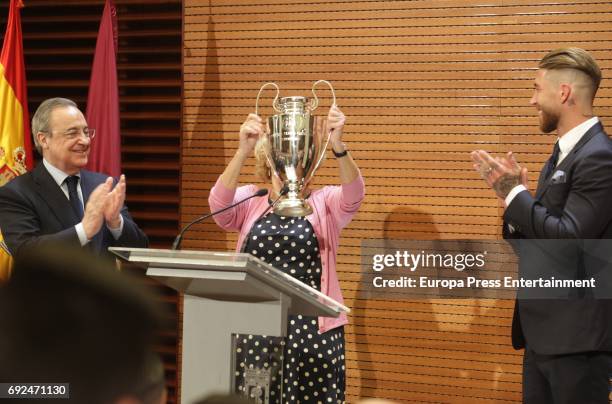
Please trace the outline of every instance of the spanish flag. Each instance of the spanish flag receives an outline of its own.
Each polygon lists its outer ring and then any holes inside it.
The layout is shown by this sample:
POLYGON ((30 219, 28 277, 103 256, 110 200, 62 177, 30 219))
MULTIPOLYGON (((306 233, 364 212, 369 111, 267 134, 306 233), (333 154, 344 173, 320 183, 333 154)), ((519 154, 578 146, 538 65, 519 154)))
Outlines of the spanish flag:
MULTIPOLYGON (((22 0, 10 0, 10 5, 4 41, 0 55, 0 186, 2 186, 18 175, 22 174, 33 167, 32 148, 32 141, 30 132, 23 49, 20 10, 23 6, 22 0)), ((7 252, 2 248, 0 232, 0 282, 7 279, 10 273, 11 259, 7 252)))

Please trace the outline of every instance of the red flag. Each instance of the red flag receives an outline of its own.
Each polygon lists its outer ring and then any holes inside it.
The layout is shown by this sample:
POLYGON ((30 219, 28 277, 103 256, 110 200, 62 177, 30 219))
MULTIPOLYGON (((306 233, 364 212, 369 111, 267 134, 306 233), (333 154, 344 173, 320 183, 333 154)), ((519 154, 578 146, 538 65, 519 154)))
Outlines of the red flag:
MULTIPOLYGON (((20 10, 23 6, 21 0, 11 0, 4 41, 0 55, 0 187, 17 176, 24 173, 33 166, 32 147, 26 87, 26 82, 21 25, 20 10)), ((12 260, 5 249, 0 246, 0 283, 8 278, 12 264, 12 260)), ((0 228, 0 244, 3 244, 0 228)))
POLYGON ((93 171, 102 172, 115 177, 119 176, 121 172, 121 165, 119 105, 117 74, 116 64, 117 38, 116 9, 112 0, 106 0, 98 35, 91 76, 87 107, 87 119, 89 127, 95 129, 96 136, 92 141, 87 168, 93 171))

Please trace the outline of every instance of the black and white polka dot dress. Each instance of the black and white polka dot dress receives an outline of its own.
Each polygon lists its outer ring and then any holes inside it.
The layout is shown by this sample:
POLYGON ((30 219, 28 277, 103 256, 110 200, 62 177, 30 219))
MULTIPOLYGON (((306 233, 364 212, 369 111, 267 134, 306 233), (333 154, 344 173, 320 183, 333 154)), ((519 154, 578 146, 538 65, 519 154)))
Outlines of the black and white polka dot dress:
MULTIPOLYGON (((345 376, 344 331, 342 326, 322 334, 318 334, 318 323, 316 317, 298 315, 289 317, 287 339, 250 335, 238 335, 236 354, 236 384, 238 393, 249 389, 245 376, 262 369, 271 370, 270 403, 284 404, 289 403, 345 403, 345 376)), ((320 290, 322 268, 317 238, 310 223, 305 218, 283 217, 270 213, 253 225, 244 250, 314 288, 320 290)))

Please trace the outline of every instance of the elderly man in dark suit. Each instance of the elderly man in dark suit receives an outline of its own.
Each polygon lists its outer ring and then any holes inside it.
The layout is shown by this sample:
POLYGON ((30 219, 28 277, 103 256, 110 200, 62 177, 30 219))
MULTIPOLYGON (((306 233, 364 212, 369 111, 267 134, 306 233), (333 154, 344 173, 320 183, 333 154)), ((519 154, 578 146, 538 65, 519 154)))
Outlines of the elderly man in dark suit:
POLYGON ((95 252, 104 252, 110 246, 146 247, 148 243, 147 237, 133 221, 124 205, 126 182, 123 174, 115 186, 112 178, 82 169, 87 163, 91 143, 96 132, 89 128, 83 115, 74 102, 63 98, 54 98, 43 101, 32 118, 32 131, 36 148, 43 158, 33 171, 14 179, 0 189, 0 228, 8 248, 13 255, 18 255, 23 248, 46 242, 61 242, 89 247, 95 252))
MULTIPOLYGON (((535 196, 527 190, 527 169, 519 166, 511 152, 505 157, 494 158, 484 151, 478 150, 471 153, 475 168, 504 203, 504 237, 531 239, 612 239, 612 144, 597 117, 593 115, 593 101, 601 79, 600 69, 593 58, 584 50, 575 48, 553 50, 541 60, 534 81, 534 93, 530 103, 537 108, 541 130, 546 133, 556 131, 558 136, 552 155, 541 171, 535 196)), ((612 356, 612 307, 611 300, 575 297, 566 299, 517 299, 512 328, 512 342, 516 349, 524 348, 523 377, 523 398, 525 403, 608 403, 608 381, 612 356)), ((596 271, 601 268, 577 268, 575 272, 596 271)))

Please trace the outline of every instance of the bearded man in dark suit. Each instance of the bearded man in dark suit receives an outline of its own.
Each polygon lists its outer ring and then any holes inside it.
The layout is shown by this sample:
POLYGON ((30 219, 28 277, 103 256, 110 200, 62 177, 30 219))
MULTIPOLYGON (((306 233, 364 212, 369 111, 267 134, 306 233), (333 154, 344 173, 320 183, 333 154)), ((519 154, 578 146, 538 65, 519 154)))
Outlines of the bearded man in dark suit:
POLYGON ((32 118, 32 131, 36 148, 43 158, 33 171, 15 178, 0 189, 0 228, 9 251, 16 256, 24 249, 32 250, 37 244, 51 242, 85 246, 99 253, 105 252, 109 246, 147 247, 148 239, 132 219, 124 205, 126 185, 125 176, 121 176, 115 185, 111 177, 84 170, 95 131, 89 128, 84 116, 73 101, 63 98, 54 98, 43 101, 32 118))
MULTIPOLYGON (((584 50, 577 48, 566 48, 551 51, 540 61, 534 83, 534 93, 529 103, 537 109, 541 130, 545 133, 556 131, 558 138, 550 158, 541 171, 535 196, 527 190, 527 169, 519 166, 511 152, 505 157, 494 158, 481 149, 471 153, 475 168, 505 204, 503 237, 517 239, 606 239, 612 238, 612 144, 598 118, 593 115, 593 101, 601 80, 601 72, 594 59, 584 50)), ((524 348, 523 373, 523 402, 528 403, 608 403, 608 393, 612 359, 612 307, 611 300, 573 296, 563 299, 522 299, 520 293, 515 305, 511 342, 516 349, 524 348)), ((575 275, 603 270, 601 265, 583 259, 576 261, 575 275)), ((539 271, 548 270, 540 265, 539 271)), ((547 268, 552 272, 559 268, 547 268)), ((600 285, 607 289, 611 285, 600 285)))

